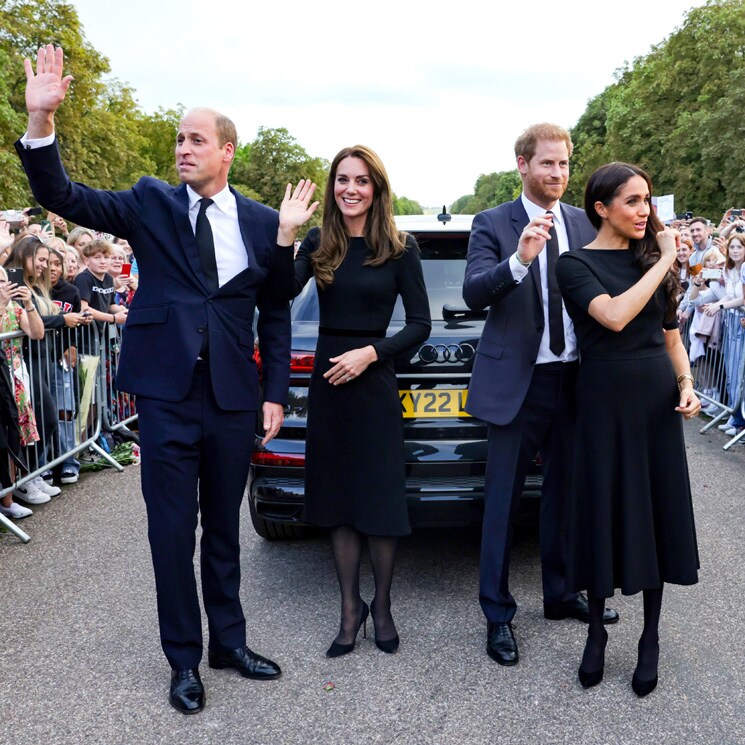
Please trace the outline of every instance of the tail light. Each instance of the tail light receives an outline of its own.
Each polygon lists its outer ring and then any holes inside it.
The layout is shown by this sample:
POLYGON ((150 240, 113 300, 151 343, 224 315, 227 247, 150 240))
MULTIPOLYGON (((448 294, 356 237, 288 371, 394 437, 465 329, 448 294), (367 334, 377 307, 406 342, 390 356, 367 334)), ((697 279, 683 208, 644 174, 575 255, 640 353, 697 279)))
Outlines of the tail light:
POLYGON ((252 464, 262 466, 285 467, 304 467, 305 463, 305 458, 304 454, 287 453, 280 453, 258 450, 253 453, 251 460, 252 464))
POLYGON ((312 372, 314 364, 315 356, 314 352, 295 351, 291 351, 291 355, 290 368, 292 373, 308 373, 312 372))
MULTIPOLYGON (((315 355, 313 352, 296 351, 291 351, 290 368, 291 373, 311 373, 314 365, 315 355)), ((253 358, 257 365, 259 375, 261 378, 262 364, 258 345, 256 345, 254 351, 253 358)))

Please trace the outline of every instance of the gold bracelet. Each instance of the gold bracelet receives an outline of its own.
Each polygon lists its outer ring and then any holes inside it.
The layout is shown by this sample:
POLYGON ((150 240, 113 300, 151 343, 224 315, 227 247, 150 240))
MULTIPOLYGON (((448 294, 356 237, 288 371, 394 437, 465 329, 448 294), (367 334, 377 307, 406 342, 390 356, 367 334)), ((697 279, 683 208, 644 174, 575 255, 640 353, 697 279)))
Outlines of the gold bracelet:
POLYGON ((686 380, 690 380, 692 387, 695 383, 693 376, 689 373, 685 373, 677 376, 677 385, 680 391, 681 389, 681 385, 682 381, 686 380))

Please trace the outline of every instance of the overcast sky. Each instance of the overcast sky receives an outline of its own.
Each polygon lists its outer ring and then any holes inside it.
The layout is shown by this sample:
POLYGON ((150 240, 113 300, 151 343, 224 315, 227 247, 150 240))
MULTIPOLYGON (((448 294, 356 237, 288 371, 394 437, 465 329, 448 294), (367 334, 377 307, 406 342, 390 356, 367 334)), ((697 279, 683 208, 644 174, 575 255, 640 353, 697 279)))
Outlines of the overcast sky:
POLYGON ((342 147, 362 142, 376 150, 387 167, 394 191, 428 206, 438 206, 471 192, 478 174, 514 168, 512 147, 518 133, 534 122, 550 120, 571 128, 590 100, 614 80, 614 71, 648 51, 682 24, 686 11, 703 2, 631 0, 613 4, 587 0, 507 2, 380 0, 354 3, 335 0, 267 2, 228 0, 125 0, 103 3, 99 0, 74 0, 88 41, 111 61, 112 75, 131 85, 142 108, 149 112, 182 104, 213 106, 235 119, 241 143, 252 141, 259 127, 285 127, 311 155, 331 159, 342 147))

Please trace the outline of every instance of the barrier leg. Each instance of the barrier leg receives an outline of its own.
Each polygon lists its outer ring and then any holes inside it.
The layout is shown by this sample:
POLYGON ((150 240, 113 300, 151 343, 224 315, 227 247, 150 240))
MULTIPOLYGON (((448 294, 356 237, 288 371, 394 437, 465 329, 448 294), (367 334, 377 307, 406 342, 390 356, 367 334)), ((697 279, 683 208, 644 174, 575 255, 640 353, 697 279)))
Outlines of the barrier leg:
POLYGON ((723 450, 727 451, 734 445, 744 438, 745 438, 745 429, 744 429, 736 435, 723 446, 723 450))
POLYGON ((19 538, 24 543, 28 543, 31 539, 29 535, 19 528, 15 523, 4 516, 5 515, 0 514, 0 525, 2 525, 19 538))
POLYGON ((124 467, 120 464, 95 442, 92 442, 88 445, 99 454, 113 467, 120 472, 123 472, 124 467))

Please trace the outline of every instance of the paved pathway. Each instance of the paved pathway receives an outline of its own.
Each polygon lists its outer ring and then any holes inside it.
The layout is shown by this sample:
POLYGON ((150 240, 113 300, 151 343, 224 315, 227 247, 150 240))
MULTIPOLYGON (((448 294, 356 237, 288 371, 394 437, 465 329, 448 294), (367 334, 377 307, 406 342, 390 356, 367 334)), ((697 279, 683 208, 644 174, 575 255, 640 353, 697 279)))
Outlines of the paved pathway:
MULTIPOLYGON (((512 585, 521 607, 515 623, 522 659, 515 669, 502 669, 490 661, 484 651, 484 625, 477 603, 478 534, 468 531, 420 531, 402 545, 395 591, 402 650, 394 657, 380 653, 368 637, 347 657, 328 661, 323 655, 338 622, 336 587, 326 542, 323 538, 269 545, 254 535, 246 513, 243 535, 244 603, 249 618, 249 645, 282 663, 285 673, 277 682, 259 683, 201 666, 209 700, 204 713, 186 718, 167 705, 168 670, 158 644, 153 587, 137 467, 87 476, 23 523, 33 538, 27 546, 8 535, 0 535, 0 577, 3 630, 0 654, 0 743, 18 745, 194 743, 512 743, 633 743, 719 745, 745 743, 745 648, 743 644, 745 568, 745 447, 723 454, 720 434, 699 435, 691 423, 687 433, 702 561, 701 582, 693 588, 668 588, 663 609, 661 683, 649 699, 637 700, 629 686, 641 616, 640 597, 613 599, 623 618, 611 631, 605 680, 598 688, 583 692, 575 678, 585 637, 578 622, 549 623, 542 618, 535 530, 531 527, 517 536, 512 585), (336 686, 330 693, 323 689, 328 680, 336 686)), ((364 588, 368 602, 372 583, 366 565, 364 588)))

